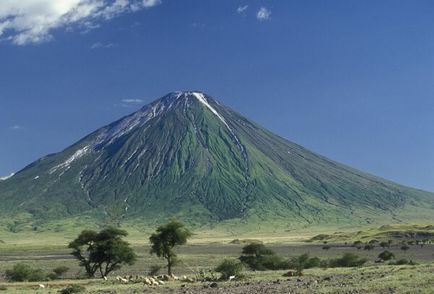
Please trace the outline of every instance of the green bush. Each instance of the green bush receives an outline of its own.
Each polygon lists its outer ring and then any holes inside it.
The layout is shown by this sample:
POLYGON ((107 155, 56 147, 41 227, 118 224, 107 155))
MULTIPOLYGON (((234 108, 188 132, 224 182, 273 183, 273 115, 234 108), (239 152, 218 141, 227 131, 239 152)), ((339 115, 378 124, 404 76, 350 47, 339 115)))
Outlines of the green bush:
POLYGON ((259 268, 262 268, 266 270, 277 270, 288 269, 289 267, 289 262, 285 259, 280 256, 276 255, 268 255, 266 256, 262 256, 257 259, 258 263, 257 264, 259 268))
POLYGON ((331 259, 329 262, 328 266, 331 267, 356 267, 361 266, 367 262, 367 258, 361 258, 357 255, 352 253, 345 253, 341 258, 331 259))
POLYGON ((220 265, 216 267, 215 271, 221 274, 221 280, 227 280, 232 276, 239 277, 243 269, 243 267, 242 263, 241 263, 236 260, 229 259, 225 259, 220 265))
POLYGON ((46 275, 43 273, 41 269, 35 269, 30 266, 26 264, 20 263, 14 265, 13 269, 7 270, 6 269, 5 275, 7 280, 10 281, 15 282, 32 281, 30 282, 38 281, 42 281, 46 279, 46 275))
POLYGON ((366 250, 372 250, 376 247, 374 245, 370 244, 366 244, 363 249, 366 250))
POLYGON ((415 261, 404 259, 399 259, 401 260, 393 261, 389 262, 389 265, 417 265, 417 263, 413 262, 415 261))
POLYGON ((317 257, 312 257, 307 253, 306 253, 299 256, 295 257, 292 258, 289 263, 289 268, 294 269, 300 274, 302 273, 304 269, 307 269, 321 266, 322 261, 317 257))
POLYGON ((379 258, 384 261, 387 261, 395 258, 394 254, 391 252, 386 250, 386 251, 381 252, 378 256, 378 258, 379 258))
POLYGON ((404 244, 399 248, 405 252, 411 248, 407 245, 405 244, 404 244))
POLYGON ((61 277, 67 272, 69 271, 69 267, 64 266, 60 266, 58 267, 57 267, 53 269, 53 273, 58 277, 60 278, 61 277))
POLYGON ((81 286, 82 285, 73 284, 75 285, 70 285, 63 289, 59 290, 59 293, 62 294, 67 294, 80 293, 85 291, 86 290, 85 287, 81 286))
POLYGON ((246 265, 253 270, 272 270, 287 269, 289 265, 288 261, 281 257, 277 255, 270 249, 259 243, 252 243, 243 247, 242 253, 243 255, 239 258, 242 263, 246 265))
POLYGON ((274 255, 275 253, 270 249, 261 243, 251 243, 243 247, 242 252, 242 254, 247 255, 257 256, 270 255, 274 255))

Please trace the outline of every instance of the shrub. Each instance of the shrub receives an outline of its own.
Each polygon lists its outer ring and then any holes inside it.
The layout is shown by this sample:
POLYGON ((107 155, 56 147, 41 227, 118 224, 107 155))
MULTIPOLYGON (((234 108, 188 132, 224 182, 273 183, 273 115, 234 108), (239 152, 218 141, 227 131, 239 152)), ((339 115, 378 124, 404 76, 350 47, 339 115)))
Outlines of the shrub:
POLYGON ((243 267, 242 263, 239 262, 235 260, 229 259, 225 259, 220 265, 216 267, 215 271, 221 274, 221 280, 227 280, 232 276, 238 277, 242 271, 243 267))
POLYGON ((304 269, 307 269, 321 266, 322 264, 321 260, 317 257, 310 257, 308 253, 306 253, 297 257, 293 257, 290 261, 289 264, 289 268, 295 269, 299 275, 300 274, 302 273, 304 269))
POLYGON ((266 255, 271 255, 275 254, 272 250, 268 248, 264 245, 260 243, 251 243, 243 247, 242 252, 242 254, 247 255, 259 256, 266 255))
POLYGON ((373 250, 375 246, 371 244, 367 244, 364 246, 364 250, 373 250))
POLYGON ((270 249, 259 243, 251 243, 251 244, 244 246, 242 251, 243 255, 239 258, 242 263, 246 265, 253 270, 272 270, 287 269, 289 265, 288 261, 281 257, 277 255, 270 249))
POLYGON ((417 263, 413 262, 415 261, 404 259, 400 259, 400 260, 389 262, 389 265, 416 265, 417 263))
POLYGON ((162 267, 161 265, 151 265, 149 269, 148 274, 150 276, 156 276, 158 274, 162 267))
POLYGON ((289 266, 289 262, 285 259, 280 256, 276 255, 269 255, 267 256, 263 256, 258 258, 259 263, 264 269, 273 270, 277 270, 288 269, 289 266))
POLYGON ((405 244, 401 246, 400 249, 404 251, 405 252, 411 248, 407 245, 405 244))
POLYGON ((367 258, 361 258, 357 255, 352 253, 345 253, 341 258, 331 259, 329 262, 329 266, 332 267, 356 267, 361 266, 367 262, 367 258))
POLYGON ((209 270, 200 269, 195 275, 195 281, 208 282, 214 282, 218 280, 217 275, 216 277, 215 271, 209 270))
POLYGON ((390 244, 387 242, 383 241, 382 242, 381 241, 379 245, 381 245, 379 246, 383 248, 390 247, 390 244))
POLYGON ((61 278, 59 277, 63 276, 67 271, 68 273, 69 267, 64 266, 61 266, 57 267, 53 269, 53 273, 58 277, 61 278))
POLYGON ((59 293, 62 294, 67 294, 80 293, 85 291, 86 290, 85 287, 81 286, 82 285, 73 284, 75 285, 70 285, 63 289, 59 290, 59 293))
POLYGON ((5 275, 7 280, 10 281, 16 282, 31 281, 41 281, 46 279, 46 275, 43 273, 41 269, 35 269, 30 266, 26 264, 19 263, 14 265, 13 269, 10 270, 6 270, 5 275))
POLYGON ((359 240, 357 242, 356 240, 353 244, 353 246, 357 248, 359 251, 362 247, 363 243, 359 240))
POLYGON ((387 261, 395 258, 394 254, 391 252, 386 250, 386 251, 381 252, 378 256, 378 258, 379 258, 384 261, 387 261))

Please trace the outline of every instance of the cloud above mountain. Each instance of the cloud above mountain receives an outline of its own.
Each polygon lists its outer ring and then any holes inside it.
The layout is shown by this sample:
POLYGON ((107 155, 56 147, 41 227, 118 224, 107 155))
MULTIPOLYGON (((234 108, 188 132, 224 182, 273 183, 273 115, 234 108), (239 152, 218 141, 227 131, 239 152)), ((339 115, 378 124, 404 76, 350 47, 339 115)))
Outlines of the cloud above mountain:
POLYGON ((98 27, 100 22, 111 19, 122 14, 137 11, 155 6, 161 3, 161 0, 53 0, 2 0, 0 6, 0 39, 18 45, 24 45, 32 43, 40 43, 53 39, 52 32, 54 29, 65 28, 77 25, 87 29, 91 28, 98 27))

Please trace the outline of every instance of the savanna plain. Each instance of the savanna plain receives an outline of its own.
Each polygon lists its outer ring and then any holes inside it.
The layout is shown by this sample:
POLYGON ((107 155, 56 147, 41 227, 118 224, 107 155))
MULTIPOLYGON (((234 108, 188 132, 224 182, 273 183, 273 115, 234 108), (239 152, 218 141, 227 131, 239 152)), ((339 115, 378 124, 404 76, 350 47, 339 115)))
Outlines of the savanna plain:
POLYGON ((137 261, 132 265, 126 265, 110 274, 107 279, 97 278, 84 278, 84 271, 67 246, 71 240, 66 237, 59 238, 56 234, 42 233, 17 234, 15 239, 9 234, 3 236, 0 246, 0 269, 1 275, 0 290, 4 293, 74 293, 75 290, 84 293, 434 293, 434 226, 426 225, 401 225, 366 227, 359 231, 351 230, 336 232, 333 228, 307 229, 267 235, 248 234, 239 236, 228 236, 196 233, 189 239, 187 244, 176 249, 179 260, 173 270, 175 278, 165 279, 166 268, 164 260, 150 254, 149 235, 136 233, 130 234, 126 239, 137 254, 137 261), (216 272, 216 268, 225 260, 238 261, 245 247, 250 244, 259 244, 284 261, 288 261, 288 265, 282 269, 271 270, 266 268, 255 270, 245 264, 237 274, 229 279, 221 279, 222 272, 216 272), (5 273, 17 264, 26 264, 47 274, 60 267, 64 267, 65 271, 56 278, 46 278, 42 281, 28 282, 9 282, 5 273), (349 255, 364 262, 350 264, 335 262, 349 255), (142 280, 152 276, 161 281, 160 285, 148 286, 142 280), (303 256, 318 261, 310 266, 302 262, 303 256), (393 254, 390 258, 379 258, 380 254, 386 251, 393 254))

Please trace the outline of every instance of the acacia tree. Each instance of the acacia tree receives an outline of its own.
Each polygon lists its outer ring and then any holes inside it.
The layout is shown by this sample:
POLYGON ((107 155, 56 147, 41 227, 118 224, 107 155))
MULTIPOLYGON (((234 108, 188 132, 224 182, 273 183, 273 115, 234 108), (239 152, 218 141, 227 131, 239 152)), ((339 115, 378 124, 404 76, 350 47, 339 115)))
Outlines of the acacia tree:
POLYGON ((175 250, 175 246, 183 245, 186 244, 187 240, 192 234, 190 230, 182 223, 177 221, 170 221, 170 222, 157 228, 156 233, 152 234, 149 239, 151 243, 151 247, 150 254, 156 254, 158 257, 163 258, 167 261, 168 275, 172 275, 172 267, 176 264, 177 260, 177 256, 175 250))
POLYGON ((80 266, 84 267, 88 276, 93 278, 98 270, 103 278, 106 276, 112 271, 120 268, 124 264, 132 265, 136 259, 136 255, 128 243, 121 238, 127 236, 127 232, 123 230, 115 228, 108 228, 98 232, 87 230, 82 231, 78 237, 68 245, 73 249, 71 254, 80 261, 80 266))

